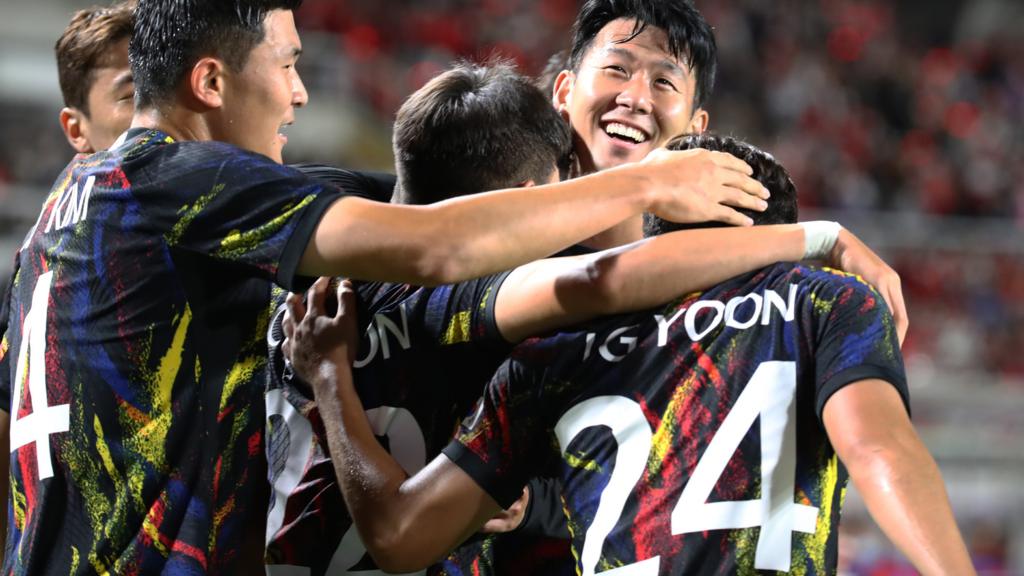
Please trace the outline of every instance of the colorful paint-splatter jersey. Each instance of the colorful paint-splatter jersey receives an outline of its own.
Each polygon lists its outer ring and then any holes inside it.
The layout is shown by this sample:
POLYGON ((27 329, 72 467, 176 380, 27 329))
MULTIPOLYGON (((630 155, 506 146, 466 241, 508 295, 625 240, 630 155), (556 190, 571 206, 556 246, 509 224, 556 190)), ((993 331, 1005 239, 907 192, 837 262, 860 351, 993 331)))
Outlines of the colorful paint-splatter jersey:
MULTIPOLYGON (((434 289, 400 284, 367 283, 356 286, 361 299, 358 317, 363 335, 354 372, 356 386, 376 435, 408 472, 414 473, 449 442, 460 418, 471 408, 492 373, 512 348, 499 335, 494 318, 494 299, 507 273, 434 289)), ((288 369, 280 351, 282 309, 273 321, 270 335, 271 373, 267 397, 267 447, 273 493, 267 526, 267 574, 347 574, 367 576, 381 574, 361 543, 343 501, 328 454, 323 424, 309 388, 288 369)))
POLYGON ((10 321, 0 360, 8 369, 0 384, 0 395, 11 416, 11 519, 4 573, 63 574, 239 573, 246 562, 261 561, 261 526, 266 500, 262 400, 266 362, 265 336, 271 314, 270 281, 291 286, 303 251, 324 210, 340 193, 259 155, 216 142, 175 142, 163 132, 137 129, 112 151, 76 158, 58 179, 22 249, 10 301, 10 321))
POLYGON ((444 452, 504 506, 516 499, 540 452, 559 453, 574 554, 581 574, 756 574, 759 570, 798 574, 832 574, 836 568, 837 525, 847 476, 824 432, 820 414, 830 395, 845 385, 871 377, 889 381, 908 400, 904 371, 892 319, 878 294, 857 278, 830 271, 778 264, 651 312, 613 317, 578 330, 524 343, 498 371, 474 414, 464 422, 458 438, 444 452))

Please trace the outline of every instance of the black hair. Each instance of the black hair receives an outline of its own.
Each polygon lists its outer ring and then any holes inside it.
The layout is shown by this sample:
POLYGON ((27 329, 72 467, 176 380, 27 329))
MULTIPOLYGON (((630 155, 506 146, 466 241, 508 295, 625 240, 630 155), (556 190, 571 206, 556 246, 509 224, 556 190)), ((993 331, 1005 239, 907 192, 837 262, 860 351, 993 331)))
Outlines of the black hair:
POLYGON ((172 99, 179 85, 200 58, 210 56, 222 59, 231 70, 239 71, 244 67, 253 48, 263 40, 265 33, 264 19, 273 10, 296 10, 303 0, 139 0, 135 13, 135 23, 129 46, 129 55, 136 92, 136 108, 145 108, 163 104, 172 99))
MULTIPOLYGON (((750 144, 731 137, 708 133, 684 136, 671 141, 666 147, 671 150, 685 150, 698 148, 729 153, 750 165, 753 171, 753 177, 763 184, 771 193, 767 208, 763 213, 745 209, 737 209, 742 213, 752 218, 755 225, 796 223, 798 218, 798 209, 796 189, 787 171, 773 156, 750 144)), ((692 224, 681 224, 669 222, 651 214, 644 214, 644 234, 646 238, 678 230, 726 226, 726 224, 715 222, 692 224)))
POLYGON ((618 42, 623 43, 632 40, 650 26, 662 29, 667 34, 669 51, 675 58, 689 66, 696 76, 695 109, 704 107, 713 91, 717 65, 717 47, 712 28, 689 0, 587 0, 581 8, 573 27, 573 40, 570 58, 570 64, 573 71, 579 71, 580 65, 598 33, 610 22, 622 18, 636 20, 631 36, 618 42))
POLYGON ((543 94, 549 98, 553 96, 555 84, 558 77, 561 72, 570 68, 569 60, 570 54, 569 49, 563 49, 551 55, 541 73, 535 80, 535 85, 541 90, 543 94))
POLYGON ((483 65, 461 62, 436 77, 407 99, 398 112, 392 135, 398 181, 394 201, 409 204, 427 204, 456 196, 516 186, 526 181, 545 182, 557 165, 561 171, 567 161, 571 145, 570 129, 542 92, 508 62, 493 60, 483 65))

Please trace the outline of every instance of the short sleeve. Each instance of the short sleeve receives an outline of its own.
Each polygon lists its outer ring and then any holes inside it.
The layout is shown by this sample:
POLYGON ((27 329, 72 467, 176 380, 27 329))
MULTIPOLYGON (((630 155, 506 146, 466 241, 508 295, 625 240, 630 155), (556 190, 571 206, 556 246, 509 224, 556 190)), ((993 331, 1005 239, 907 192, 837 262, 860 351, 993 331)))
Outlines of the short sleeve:
POLYGON ((536 455, 545 453, 550 449, 545 443, 544 426, 536 420, 542 417, 539 402, 539 377, 513 359, 504 362, 495 374, 473 412, 461 423, 454 439, 444 450, 444 454, 471 477, 505 509, 520 497, 524 486, 535 473, 536 455))
POLYGON ((246 152, 226 144, 214 142, 187 142, 164 146, 157 152, 126 163, 126 170, 134 176, 132 190, 171 248, 188 250, 246 268, 289 289, 295 288, 298 264, 326 209, 344 194, 337 187, 311 179, 295 169, 278 164, 261 155, 246 152))
POLYGON ((853 276, 832 276, 835 281, 825 284, 814 296, 815 302, 832 304, 827 311, 818 315, 820 337, 816 352, 816 409, 819 419, 827 401, 835 392, 847 385, 866 379, 879 379, 889 382, 897 389, 909 413, 910 403, 905 371, 894 320, 885 302, 873 288, 853 276))
POLYGON ((430 290, 423 312, 423 324, 430 340, 442 346, 482 341, 506 343, 498 328, 495 315, 495 304, 498 292, 511 271, 507 271, 498 274, 460 283, 438 287, 430 290))
POLYGON ((329 183, 350 194, 374 201, 386 203, 390 201, 396 184, 396 175, 386 173, 353 171, 319 164, 298 164, 293 166, 302 173, 323 182, 329 183))

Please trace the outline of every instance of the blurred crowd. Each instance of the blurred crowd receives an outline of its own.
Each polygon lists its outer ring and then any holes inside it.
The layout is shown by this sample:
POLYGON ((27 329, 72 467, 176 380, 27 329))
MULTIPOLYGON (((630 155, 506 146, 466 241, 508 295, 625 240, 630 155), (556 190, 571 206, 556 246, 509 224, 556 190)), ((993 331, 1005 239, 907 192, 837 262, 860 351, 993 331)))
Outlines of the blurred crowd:
MULTIPOLYGON (((716 30, 720 51, 719 79, 710 108, 713 129, 740 136, 776 154, 794 175, 804 207, 859 213, 882 211, 898 214, 983 217, 1024 234, 1024 42, 1014 24, 1024 21, 1024 4, 1014 0, 964 0, 887 2, 878 0, 696 0, 716 30)), ((347 149, 320 149, 320 158, 288 157, 377 169, 389 167, 389 123, 402 100, 457 57, 482 59, 494 53, 515 59, 526 73, 539 74, 551 55, 566 47, 577 0, 378 0, 306 0, 298 15, 307 50, 300 67, 313 99, 345 104, 360 121, 358 135, 347 149)), ((980 254, 975 250, 889 253, 906 284, 912 320, 907 356, 959 368, 982 369, 1015 378, 1024 374, 1024 252, 980 254)), ((4 198, 3 182, 18 182, 46 188, 68 158, 52 109, 33 113, 29 103, 0 105, 4 136, 0 141, 0 203, 4 198)))

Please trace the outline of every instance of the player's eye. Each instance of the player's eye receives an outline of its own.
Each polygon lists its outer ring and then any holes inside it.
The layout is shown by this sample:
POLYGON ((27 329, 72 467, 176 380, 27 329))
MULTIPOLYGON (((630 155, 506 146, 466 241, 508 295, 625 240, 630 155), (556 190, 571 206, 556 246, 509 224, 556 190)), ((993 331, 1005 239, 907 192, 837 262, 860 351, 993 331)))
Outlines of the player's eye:
POLYGON ((678 92, 676 85, 670 80, 666 78, 659 78, 656 80, 656 84, 666 89, 678 92))
POLYGON ((628 76, 627 72, 623 66, 612 64, 612 65, 603 66, 603 70, 614 76, 619 77, 624 77, 628 76))

